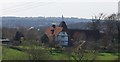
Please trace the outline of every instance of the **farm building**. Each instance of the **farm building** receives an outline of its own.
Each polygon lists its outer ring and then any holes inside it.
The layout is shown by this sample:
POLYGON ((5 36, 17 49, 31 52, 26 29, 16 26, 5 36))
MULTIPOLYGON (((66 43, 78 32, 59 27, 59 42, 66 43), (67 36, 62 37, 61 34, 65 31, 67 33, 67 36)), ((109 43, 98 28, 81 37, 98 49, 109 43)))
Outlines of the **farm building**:
POLYGON ((85 41, 95 41, 99 39, 100 35, 99 30, 85 29, 81 29, 78 27, 73 28, 75 27, 70 28, 72 27, 67 27, 66 23, 64 22, 66 21, 62 21, 59 25, 60 26, 55 26, 57 25, 53 24, 52 27, 47 28, 45 32, 45 33, 49 39, 49 43, 52 44, 57 44, 61 46, 71 46, 76 42, 78 42, 82 40, 85 41))
POLYGON ((65 28, 61 27, 56 27, 56 25, 54 25, 51 27, 46 29, 45 33, 48 37, 49 39, 49 43, 51 44, 55 44, 53 43, 63 46, 68 46, 68 36, 67 32, 63 30, 65 28))

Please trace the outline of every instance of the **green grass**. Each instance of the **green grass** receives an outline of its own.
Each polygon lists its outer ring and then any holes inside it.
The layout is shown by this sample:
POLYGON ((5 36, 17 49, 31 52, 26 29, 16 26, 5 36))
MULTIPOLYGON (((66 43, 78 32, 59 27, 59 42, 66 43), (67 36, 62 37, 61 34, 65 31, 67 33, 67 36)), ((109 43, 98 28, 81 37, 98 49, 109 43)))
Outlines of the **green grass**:
POLYGON ((33 49, 31 48, 36 49, 46 49, 44 47, 40 46, 16 46, 16 47, 24 49, 33 49))
POLYGON ((0 44, 0 60, 2 60, 2 46, 0 44))
POLYGON ((28 60, 28 54, 24 52, 13 49, 4 47, 1 49, 3 49, 2 54, 2 60, 28 60))
POLYGON ((73 60, 72 57, 63 53, 53 53, 51 56, 52 60, 73 60))
POLYGON ((118 56, 114 54, 110 53, 99 53, 96 60, 117 60, 118 58, 118 56))
MULTIPOLYGON (((28 60, 29 58, 28 59, 28 54, 24 52, 13 49, 4 47, 1 49, 3 49, 3 53, 2 57, 3 55, 3 60, 28 60)), ((117 60, 118 58, 118 54, 108 53, 98 53, 96 57, 96 60, 117 60)), ((66 54, 62 52, 63 53, 57 53, 49 54, 51 60, 74 60, 71 56, 71 55, 66 54)), ((91 59, 93 56, 93 54, 89 53, 85 53, 84 59, 86 59, 91 60, 91 59)), ((26 47, 18 46, 21 48, 25 48, 29 49, 31 47, 26 47)), ((37 50, 39 48, 42 49, 40 48, 44 49, 46 48, 43 48, 39 46, 40 47, 36 47, 37 50)))
MULTIPOLYGON (((98 53, 97 57, 96 55, 96 60, 117 60, 118 58, 118 56, 111 53, 98 53)), ((55 60, 74 60, 71 56, 63 53, 55 53, 52 55, 52 59, 55 60)), ((89 53, 85 53, 85 55, 83 59, 84 60, 92 60, 93 59, 93 55, 89 53)))

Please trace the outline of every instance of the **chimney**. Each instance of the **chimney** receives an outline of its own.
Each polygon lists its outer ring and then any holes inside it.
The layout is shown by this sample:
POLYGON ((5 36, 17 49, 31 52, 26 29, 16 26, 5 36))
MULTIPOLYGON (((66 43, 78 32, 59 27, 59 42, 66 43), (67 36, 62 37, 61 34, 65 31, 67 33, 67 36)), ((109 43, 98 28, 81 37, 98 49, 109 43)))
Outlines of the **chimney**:
POLYGON ((56 28, 56 25, 53 24, 52 27, 55 28, 56 28))
POLYGON ((53 30, 55 27, 56 29, 56 23, 52 23, 53 30))
POLYGON ((56 27, 55 23, 52 23, 52 26, 51 33, 54 34, 54 30, 56 27))
POLYGON ((51 29, 51 34, 54 34, 54 29, 51 29))

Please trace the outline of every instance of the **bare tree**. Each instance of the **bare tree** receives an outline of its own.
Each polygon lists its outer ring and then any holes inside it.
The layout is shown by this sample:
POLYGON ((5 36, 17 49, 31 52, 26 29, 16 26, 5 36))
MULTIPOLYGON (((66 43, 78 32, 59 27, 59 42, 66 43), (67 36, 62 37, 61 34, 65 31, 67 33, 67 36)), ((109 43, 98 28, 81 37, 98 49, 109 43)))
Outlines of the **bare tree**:
POLYGON ((99 16, 95 16, 94 18, 96 19, 93 19, 93 27, 94 29, 98 29, 100 32, 100 34, 102 30, 102 34, 103 34, 99 41, 100 41, 100 45, 101 43, 100 47, 101 47, 105 50, 110 51, 114 51, 112 50, 115 43, 113 42, 116 41, 116 37, 118 37, 115 35, 119 33, 119 29, 118 22, 116 22, 116 18, 115 20, 116 16, 117 15, 113 14, 109 16, 106 16, 102 13, 100 13, 99 16))

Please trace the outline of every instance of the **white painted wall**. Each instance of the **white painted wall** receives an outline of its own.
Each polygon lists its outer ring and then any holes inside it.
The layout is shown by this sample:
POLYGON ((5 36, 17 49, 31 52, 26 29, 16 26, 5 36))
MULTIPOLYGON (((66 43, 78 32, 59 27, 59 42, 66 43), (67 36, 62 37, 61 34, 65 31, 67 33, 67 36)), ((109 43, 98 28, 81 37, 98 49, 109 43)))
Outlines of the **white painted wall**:
POLYGON ((65 32, 60 32, 57 37, 56 40, 56 42, 57 40, 59 44, 63 46, 64 44, 64 46, 68 46, 68 34, 65 32))

